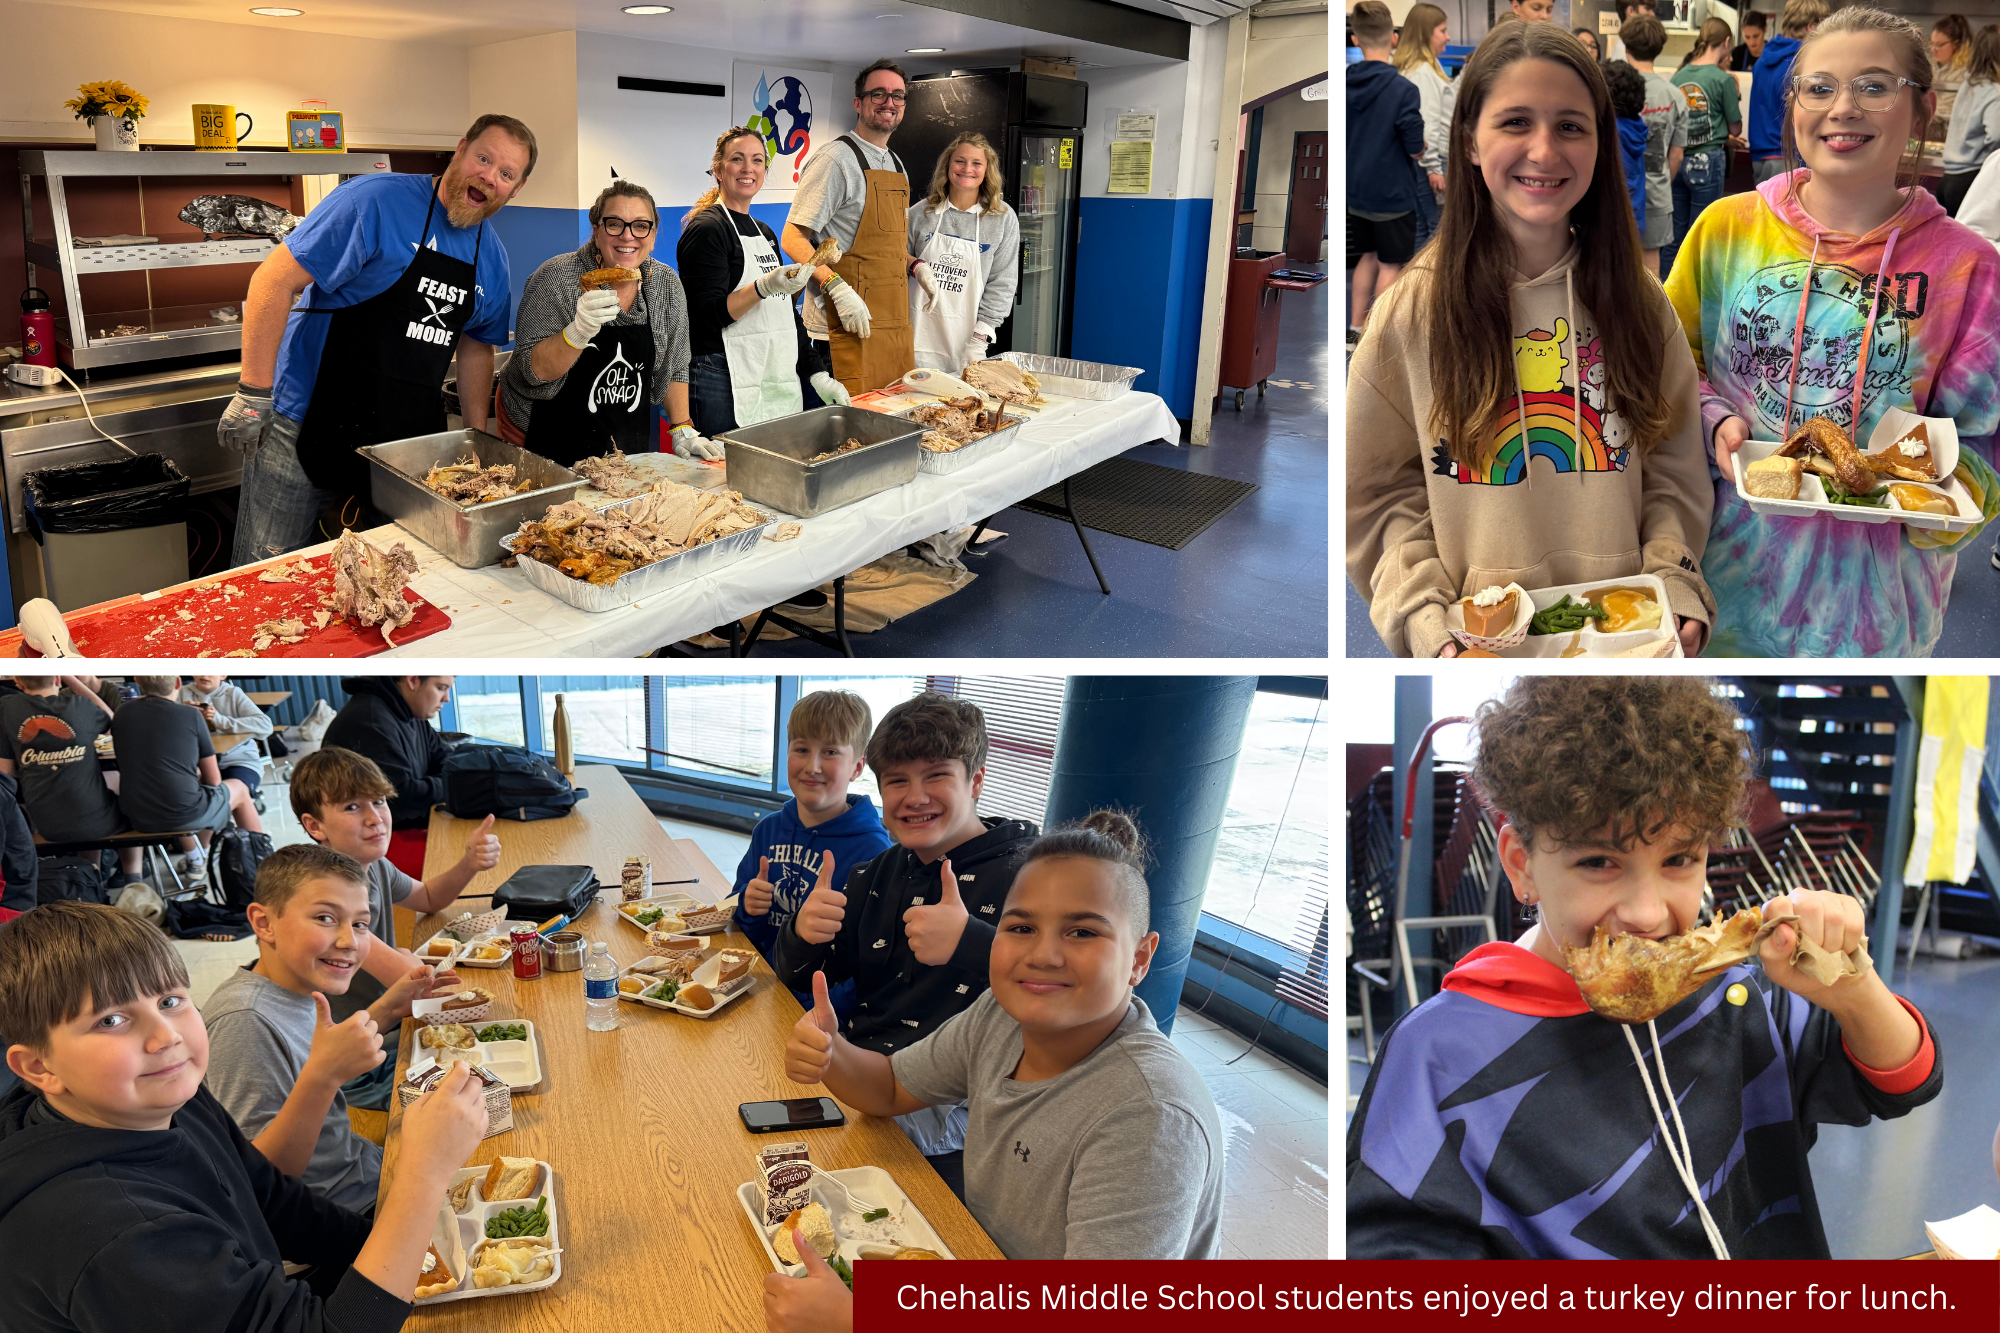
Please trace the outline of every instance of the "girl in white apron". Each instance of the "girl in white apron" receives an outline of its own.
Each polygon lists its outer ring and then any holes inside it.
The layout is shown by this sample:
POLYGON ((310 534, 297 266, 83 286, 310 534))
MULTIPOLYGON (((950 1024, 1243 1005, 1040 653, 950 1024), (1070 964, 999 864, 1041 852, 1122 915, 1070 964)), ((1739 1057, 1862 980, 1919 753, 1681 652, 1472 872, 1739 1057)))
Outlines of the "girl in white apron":
POLYGON ((813 270, 808 265, 783 263, 772 227, 750 214, 750 204, 764 183, 768 147, 756 131, 734 126, 718 139, 709 172, 717 184, 697 201, 684 224, 675 255, 690 309, 690 411, 695 428, 705 436, 799 412, 809 405, 848 403, 848 392, 818 364, 796 308, 796 298, 813 270))
POLYGON ((964 132, 951 141, 939 157, 927 197, 912 205, 908 213, 912 279, 910 294, 916 365, 957 374, 967 363, 984 358, 1010 312, 1018 282, 1019 220, 1002 198, 1004 184, 996 152, 980 134, 964 132))

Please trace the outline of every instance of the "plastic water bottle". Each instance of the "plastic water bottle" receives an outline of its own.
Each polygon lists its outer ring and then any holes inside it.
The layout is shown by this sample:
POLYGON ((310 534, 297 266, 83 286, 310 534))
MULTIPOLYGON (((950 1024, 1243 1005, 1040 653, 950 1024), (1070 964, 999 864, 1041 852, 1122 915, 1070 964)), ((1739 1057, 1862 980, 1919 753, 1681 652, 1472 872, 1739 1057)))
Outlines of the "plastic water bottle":
POLYGON ((612 1031, 618 1027, 618 1005, 616 988, 618 969, 610 954, 608 942, 596 942, 591 945, 584 972, 585 976, 587 1013, 586 1026, 591 1031, 612 1031))

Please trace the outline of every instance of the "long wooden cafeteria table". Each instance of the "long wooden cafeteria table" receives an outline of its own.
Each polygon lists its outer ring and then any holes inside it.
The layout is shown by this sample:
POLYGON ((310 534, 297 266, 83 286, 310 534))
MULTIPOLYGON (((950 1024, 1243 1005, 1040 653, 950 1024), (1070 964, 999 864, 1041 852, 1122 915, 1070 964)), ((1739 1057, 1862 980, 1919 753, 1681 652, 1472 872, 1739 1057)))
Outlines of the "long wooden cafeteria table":
MULTIPOLYGON (((801 1007, 759 960, 751 992, 704 1021, 621 1002, 616 1032, 587 1031, 582 972, 564 972, 516 982, 510 968, 460 973, 497 997, 491 1021, 522 1017, 536 1024, 545 1076, 539 1089, 514 1096, 512 1131, 481 1141, 472 1163, 526 1155, 551 1163, 557 1179, 554 1200, 563 1247, 561 1280, 542 1293, 477 1298, 418 1308, 412 1326, 491 1333, 495 1330, 618 1329, 663 1323, 693 1329, 750 1330, 762 1328, 762 1281, 771 1265, 734 1192, 754 1175, 757 1148, 790 1137, 808 1143, 815 1164, 830 1171, 871 1164, 887 1171, 960 1259, 1004 1257, 894 1123, 849 1112, 847 1126, 774 1136, 749 1134, 737 1113, 738 1103, 824 1094, 825 1088, 794 1085, 783 1074, 783 1048, 801 1007)), ((610 884, 627 854, 651 854, 657 880, 666 866, 686 867, 690 881, 720 875, 709 865, 700 876, 647 813, 655 841, 629 815, 643 805, 615 769, 586 767, 576 777, 591 793, 568 818, 519 825, 499 824, 504 860, 468 891, 488 890, 519 865, 547 862, 593 864, 610 884)), ((577 922, 588 940, 608 940, 621 967, 645 955, 642 932, 614 921, 612 909, 593 904, 577 922)), ((431 818, 425 872, 437 873, 456 860, 473 823, 437 812, 431 818)), ((401 1107, 390 1110, 383 1175, 385 1191, 399 1161, 401 1107)), ((414 917, 398 909, 399 936, 411 925, 418 944, 442 924, 441 916, 414 917)), ((405 1024, 398 1076, 410 1061, 414 1025, 405 1024)), ((712 940, 749 949, 740 933, 712 940)))

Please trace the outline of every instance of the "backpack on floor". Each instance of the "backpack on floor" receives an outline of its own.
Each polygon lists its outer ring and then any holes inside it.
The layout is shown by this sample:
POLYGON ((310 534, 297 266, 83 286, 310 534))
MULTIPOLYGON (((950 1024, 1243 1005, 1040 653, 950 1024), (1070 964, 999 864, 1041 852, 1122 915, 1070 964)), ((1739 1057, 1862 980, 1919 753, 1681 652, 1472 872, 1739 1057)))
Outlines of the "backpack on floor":
POLYGON ((111 902, 106 890, 108 878, 98 854, 43 857, 38 860, 37 875, 37 904, 61 901, 77 901, 102 904, 111 902))
POLYGON ((520 746, 464 746, 446 757, 441 768, 446 788, 445 809, 455 817, 477 819, 490 815, 524 822, 568 816, 578 800, 589 795, 586 789, 576 789, 550 762, 520 746))
POLYGON ((209 873, 225 906, 240 910, 253 901, 257 873, 263 862, 274 850, 272 840, 263 832, 253 832, 232 826, 216 834, 212 840, 208 857, 209 873))

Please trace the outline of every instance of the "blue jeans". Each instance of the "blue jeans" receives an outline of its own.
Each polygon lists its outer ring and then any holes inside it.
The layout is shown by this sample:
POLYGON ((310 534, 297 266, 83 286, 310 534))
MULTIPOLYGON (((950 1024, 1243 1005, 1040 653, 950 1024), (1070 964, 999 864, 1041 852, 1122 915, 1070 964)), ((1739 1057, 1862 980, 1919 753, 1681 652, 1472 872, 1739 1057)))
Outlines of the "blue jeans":
POLYGON ((1673 205, 1673 239, 1662 249, 1660 275, 1663 281, 1670 272, 1675 257, 1692 224, 1705 208, 1722 196, 1727 168, 1726 150, 1720 147, 1688 154, 1671 182, 1673 205))
POLYGON ((242 469, 242 488, 231 564, 240 566, 288 552, 311 542, 317 518, 345 497, 315 487, 304 471, 296 453, 301 423, 274 412, 257 448, 246 457, 242 469))
POLYGON ((1420 250, 1435 234, 1441 215, 1441 207, 1435 195, 1430 189, 1427 181, 1418 187, 1417 228, 1416 244, 1420 250))

